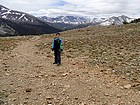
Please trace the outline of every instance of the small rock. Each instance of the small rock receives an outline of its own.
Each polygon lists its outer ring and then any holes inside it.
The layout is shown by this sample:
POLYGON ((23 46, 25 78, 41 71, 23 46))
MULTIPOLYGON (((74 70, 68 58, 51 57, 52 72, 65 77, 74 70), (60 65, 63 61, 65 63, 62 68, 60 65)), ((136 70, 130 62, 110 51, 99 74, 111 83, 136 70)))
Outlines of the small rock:
POLYGON ((28 97, 24 98, 27 100, 30 98, 28 97))
POLYGON ((9 65, 5 65, 6 68, 11 67, 9 65))
POLYGON ((109 94, 108 93, 104 93, 105 96, 109 96, 109 94))
POLYGON ((119 94, 118 93, 117 98, 121 98, 123 96, 119 94))
POLYGON ((27 101, 22 102, 25 104, 26 104, 29 102, 27 101))
POLYGON ((62 76, 64 77, 68 75, 70 73, 63 73, 62 76))
POLYGON ((38 93, 37 94, 37 95, 41 95, 43 93, 40 92, 38 93))
POLYGON ((129 84, 127 85, 125 85, 124 88, 126 89, 130 89, 131 87, 131 85, 129 84))
POLYGON ((10 85, 13 85, 13 83, 10 83, 10 85))
POLYGON ((80 105, 86 105, 86 104, 82 102, 80 105))
POLYGON ((120 89, 124 89, 124 87, 122 86, 120 86, 120 89))
POLYGON ((11 100, 15 101, 18 99, 14 98, 11 100))
POLYGON ((4 75, 8 76, 11 75, 7 73, 4 75))
POLYGON ((47 100, 51 100, 53 98, 51 96, 47 96, 46 99, 47 100))
POLYGON ((50 105, 52 105, 52 102, 49 100, 47 100, 47 104, 50 105))
POLYGON ((92 90, 92 87, 90 85, 89 90, 92 90))
POLYGON ((34 100, 38 100, 38 98, 34 98, 34 100))
POLYGON ((111 85, 106 85, 107 88, 111 88, 111 85))
POLYGON ((75 96, 75 100, 78 100, 80 98, 76 97, 75 96))
POLYGON ((32 88, 28 88, 27 87, 26 92, 31 92, 32 90, 32 88))
POLYGON ((56 74, 52 74, 51 77, 57 77, 57 75, 56 74))

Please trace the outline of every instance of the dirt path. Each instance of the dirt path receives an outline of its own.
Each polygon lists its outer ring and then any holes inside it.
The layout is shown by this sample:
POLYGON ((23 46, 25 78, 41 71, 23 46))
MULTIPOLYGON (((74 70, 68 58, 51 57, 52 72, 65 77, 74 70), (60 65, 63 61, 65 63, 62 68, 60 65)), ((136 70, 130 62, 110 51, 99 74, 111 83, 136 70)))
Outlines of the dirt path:
POLYGON ((60 66, 53 65, 53 53, 48 53, 37 50, 39 49, 35 46, 39 41, 39 36, 28 39, 30 40, 23 41, 13 50, 5 55, 6 56, 1 56, 0 65, 1 72, 0 77, 0 92, 4 94, 1 103, 5 102, 5 105, 140 105, 140 92, 130 89, 131 85, 126 81, 114 75, 110 75, 109 73, 104 74, 97 70, 101 68, 92 68, 85 64, 79 61, 83 60, 81 59, 74 60, 66 57, 64 52, 62 65, 60 66))

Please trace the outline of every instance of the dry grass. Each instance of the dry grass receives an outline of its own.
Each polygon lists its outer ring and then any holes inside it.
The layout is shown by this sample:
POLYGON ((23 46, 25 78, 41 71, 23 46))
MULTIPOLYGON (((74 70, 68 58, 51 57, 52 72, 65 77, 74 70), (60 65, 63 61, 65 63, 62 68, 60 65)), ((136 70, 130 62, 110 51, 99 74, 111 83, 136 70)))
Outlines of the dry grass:
POLYGON ((17 45, 20 41, 26 40, 30 38, 28 37, 13 37, 7 38, 9 37, 6 38, 0 37, 0 50, 4 52, 7 51, 13 50, 17 45))
MULTIPOLYGON (((97 27, 90 27, 82 29, 66 31, 67 32, 62 32, 62 36, 64 43, 64 48, 66 53, 65 53, 68 58, 74 58, 79 57, 86 56, 85 62, 86 62, 93 66, 97 65, 100 67, 108 68, 113 72, 118 75, 122 75, 131 80, 138 80, 140 81, 140 45, 139 47, 140 41, 140 24, 130 24, 128 25, 117 26, 97 27)), ((44 40, 37 46, 42 50, 50 47, 51 41, 46 44, 45 39, 49 39, 49 40, 54 37, 52 35, 45 35, 40 38, 44 40)))

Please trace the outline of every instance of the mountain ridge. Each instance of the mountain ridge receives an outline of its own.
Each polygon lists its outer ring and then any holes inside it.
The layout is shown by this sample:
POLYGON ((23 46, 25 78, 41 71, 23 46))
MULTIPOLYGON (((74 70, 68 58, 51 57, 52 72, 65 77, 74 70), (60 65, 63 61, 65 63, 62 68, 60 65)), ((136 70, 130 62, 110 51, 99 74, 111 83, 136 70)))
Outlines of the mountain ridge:
POLYGON ((113 16, 109 18, 93 18, 91 19, 83 17, 73 16, 59 16, 54 18, 53 16, 53 18, 45 16, 39 17, 38 17, 39 19, 44 21, 47 22, 54 27, 62 29, 62 30, 69 29, 82 28, 90 26, 103 26, 116 25, 120 25, 124 24, 124 22, 130 23, 133 19, 134 21, 134 19, 124 15, 120 15, 122 16, 113 16))
POLYGON ((34 35, 43 34, 47 34, 54 33, 62 31, 61 30, 51 26, 45 22, 41 20, 36 17, 26 13, 13 10, 7 8, 7 7, 0 5, 0 36, 8 36, 12 35, 10 36, 17 35, 34 35), (8 31, 6 27, 2 27, 4 26, 2 25, 10 27, 10 31, 8 31))
MULTIPOLYGON (((82 24, 89 24, 87 23, 97 24, 98 22, 98 25, 102 25, 102 23, 107 22, 107 21, 111 23, 108 25, 112 24, 114 24, 118 25, 123 24, 124 21, 129 22, 130 22, 134 19, 127 16, 123 15, 120 16, 114 16, 107 18, 93 18, 91 19, 83 17, 75 16, 59 16, 54 18, 53 16, 53 18, 45 16, 38 17, 39 19, 50 23, 58 23, 73 24, 77 24, 75 25, 79 24, 77 25, 82 24)), ((105 24, 107 25, 109 24, 105 24)))

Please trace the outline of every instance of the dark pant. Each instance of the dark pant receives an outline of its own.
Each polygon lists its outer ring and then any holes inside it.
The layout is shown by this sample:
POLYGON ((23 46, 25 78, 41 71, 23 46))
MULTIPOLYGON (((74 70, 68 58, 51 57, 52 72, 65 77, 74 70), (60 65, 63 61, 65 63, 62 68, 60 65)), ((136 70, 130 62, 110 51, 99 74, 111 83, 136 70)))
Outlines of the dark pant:
POLYGON ((55 62, 55 63, 60 64, 61 64, 61 51, 57 50, 54 50, 55 62))

